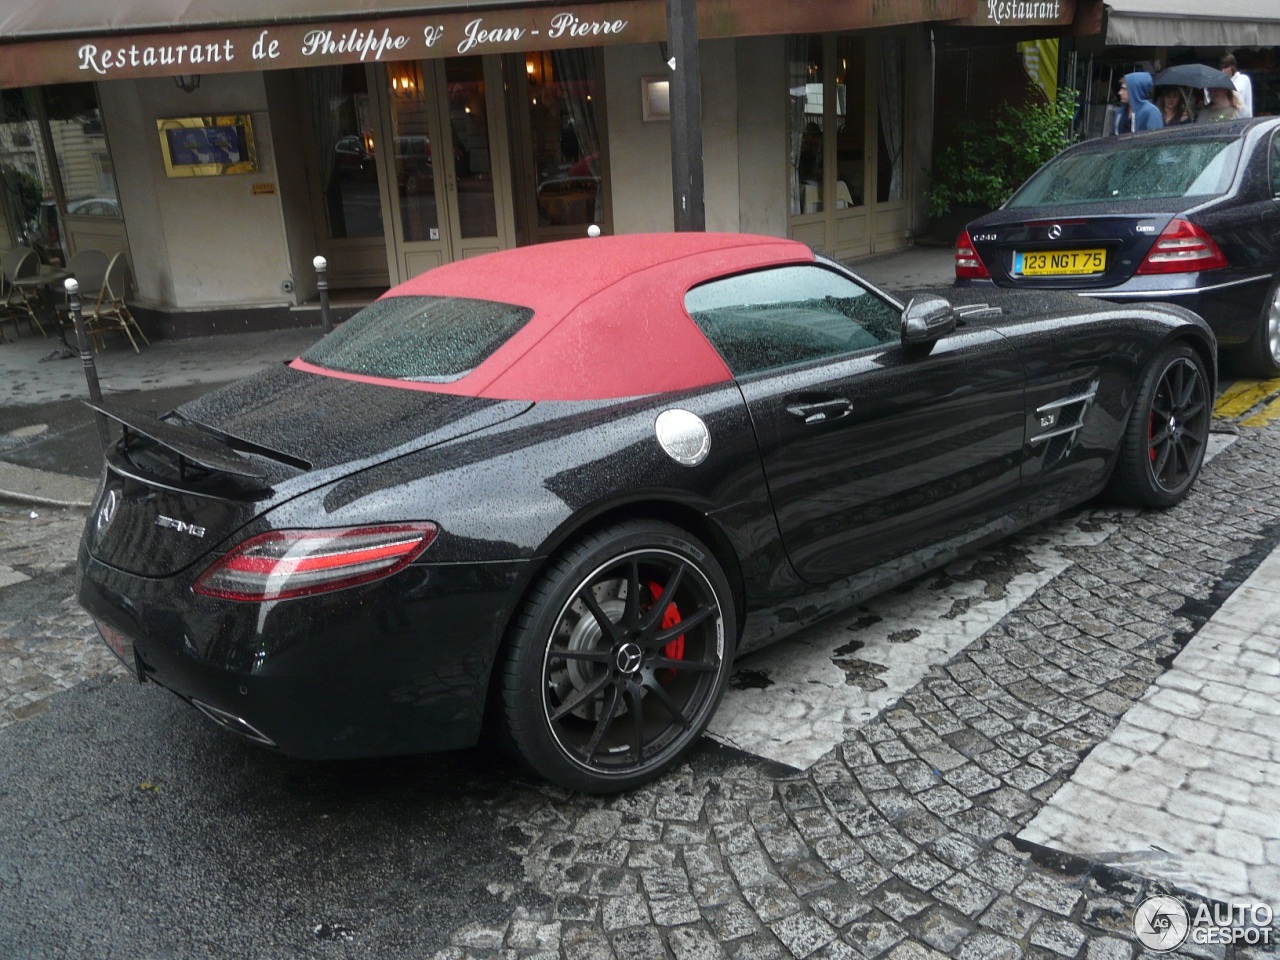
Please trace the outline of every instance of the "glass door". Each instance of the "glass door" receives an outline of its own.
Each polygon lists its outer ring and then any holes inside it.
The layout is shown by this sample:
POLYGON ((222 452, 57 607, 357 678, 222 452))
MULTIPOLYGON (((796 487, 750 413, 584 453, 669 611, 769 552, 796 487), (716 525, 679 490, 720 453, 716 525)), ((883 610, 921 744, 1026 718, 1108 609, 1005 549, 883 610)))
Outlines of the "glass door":
POLYGON ((904 118, 905 80, 902 38, 893 36, 801 35, 788 40, 788 166, 789 236, 832 252, 840 259, 897 249, 906 245, 908 220, 904 118))
POLYGON ((391 225, 385 246, 393 284, 453 260, 513 246, 507 170, 502 158, 506 156, 499 59, 463 56, 444 60, 392 63, 386 67, 383 90, 389 155, 382 165, 387 218, 391 225))

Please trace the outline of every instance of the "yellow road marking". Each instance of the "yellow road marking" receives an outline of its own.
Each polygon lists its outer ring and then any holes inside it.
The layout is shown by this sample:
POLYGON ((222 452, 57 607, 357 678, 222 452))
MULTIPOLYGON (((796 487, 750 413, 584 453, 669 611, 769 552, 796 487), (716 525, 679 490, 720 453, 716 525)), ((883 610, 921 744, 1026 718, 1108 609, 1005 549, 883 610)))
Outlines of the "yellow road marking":
POLYGON ((1246 412, 1276 392, 1280 391, 1280 378, 1263 381, 1245 379, 1234 382, 1222 391, 1215 403, 1214 414, 1220 417, 1236 417, 1246 412))
POLYGON ((1257 413, 1239 422, 1239 426, 1250 427, 1261 427, 1280 418, 1280 399, 1276 399, 1267 404, 1264 408, 1257 413))

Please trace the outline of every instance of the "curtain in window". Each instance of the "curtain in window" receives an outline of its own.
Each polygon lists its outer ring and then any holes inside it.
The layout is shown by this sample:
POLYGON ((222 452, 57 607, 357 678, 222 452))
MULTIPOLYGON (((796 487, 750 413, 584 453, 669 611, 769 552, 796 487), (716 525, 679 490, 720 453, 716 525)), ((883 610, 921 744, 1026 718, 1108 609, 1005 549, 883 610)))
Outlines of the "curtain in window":
POLYGON ((903 197, 903 153, 904 145, 903 112, 904 75, 903 68, 903 42, 901 38, 886 38, 881 42, 879 51, 880 77, 878 103, 882 146, 886 153, 891 172, 887 191, 881 186, 879 191, 881 200, 897 200, 903 197))

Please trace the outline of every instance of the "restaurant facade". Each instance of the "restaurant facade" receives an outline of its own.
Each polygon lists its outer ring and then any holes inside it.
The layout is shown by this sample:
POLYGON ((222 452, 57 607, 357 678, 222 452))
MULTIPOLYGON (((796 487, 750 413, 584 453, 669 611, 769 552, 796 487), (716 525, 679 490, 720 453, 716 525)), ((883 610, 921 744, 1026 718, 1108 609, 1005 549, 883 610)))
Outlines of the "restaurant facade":
MULTIPOLYGON (((670 61, 663 0, 586 4, 378 3, 376 16, 342 0, 317 0, 305 18, 267 0, 208 0, 186 4, 183 24, 167 23, 163 0, 61 0, 0 15, 0 247, 27 242, 53 265, 86 248, 127 254, 134 278, 129 300, 145 327, 165 337, 312 323, 316 254, 328 259, 330 287, 360 299, 442 263, 525 244, 582 236, 593 223, 609 234, 672 229, 670 61)), ((935 27, 1088 32, 1095 0, 1032 2, 957 0, 811 0, 805 3, 701 2, 698 7, 707 229, 791 236, 843 259, 901 249, 921 227, 933 127, 935 27)))

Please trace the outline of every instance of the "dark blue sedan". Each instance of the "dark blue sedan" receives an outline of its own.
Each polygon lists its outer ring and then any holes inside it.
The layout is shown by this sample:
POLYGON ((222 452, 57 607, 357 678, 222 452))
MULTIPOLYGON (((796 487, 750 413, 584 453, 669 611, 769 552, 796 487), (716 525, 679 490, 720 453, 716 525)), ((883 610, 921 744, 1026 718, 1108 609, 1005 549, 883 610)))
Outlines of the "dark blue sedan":
POLYGON ((1001 208, 970 223, 956 240, 956 285, 992 284, 1011 289, 1064 290, 1117 302, 1160 301, 1186 307, 1203 316, 1242 372, 1265 377, 1280 376, 1280 117, 1244 121, 1196 124, 1125 137, 1094 140, 1068 148, 1035 173, 1001 208))

